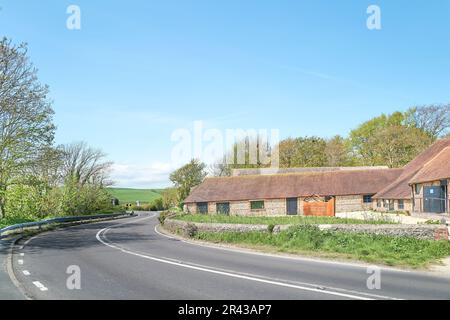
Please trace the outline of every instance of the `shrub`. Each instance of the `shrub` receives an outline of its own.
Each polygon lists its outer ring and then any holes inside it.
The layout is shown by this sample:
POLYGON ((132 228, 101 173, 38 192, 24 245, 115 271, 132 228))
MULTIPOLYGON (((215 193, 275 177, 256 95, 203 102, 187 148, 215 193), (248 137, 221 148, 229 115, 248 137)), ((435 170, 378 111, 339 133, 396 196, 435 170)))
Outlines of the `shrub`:
POLYGON ((162 198, 158 198, 154 200, 153 200, 149 206, 149 210, 152 211, 161 211, 169 209, 164 207, 163 199, 162 198))
POLYGON ((321 231, 318 226, 314 225, 305 224, 303 225, 299 225, 291 227, 287 231, 287 235, 290 240, 289 242, 296 243, 300 243, 305 246, 311 249, 315 249, 320 248, 324 241, 324 232, 321 231))
POLYGON ((151 205, 149 204, 142 204, 138 205, 140 206, 134 205, 129 206, 127 210, 136 211, 152 211, 151 209, 151 205))
POLYGON ((274 224, 269 224, 267 228, 269 233, 273 233, 275 226, 274 224))
POLYGON ((164 211, 162 212, 161 212, 158 218, 159 221, 161 225, 165 225, 164 224, 165 219, 169 218, 169 217, 174 215, 175 214, 169 211, 164 211))
POLYGON ((41 214, 41 210, 43 203, 42 190, 40 190, 39 186, 32 186, 21 184, 17 184, 9 187, 6 192, 6 196, 7 200, 6 205, 6 212, 8 212, 15 217, 20 217, 24 218, 29 217, 39 217, 41 214))

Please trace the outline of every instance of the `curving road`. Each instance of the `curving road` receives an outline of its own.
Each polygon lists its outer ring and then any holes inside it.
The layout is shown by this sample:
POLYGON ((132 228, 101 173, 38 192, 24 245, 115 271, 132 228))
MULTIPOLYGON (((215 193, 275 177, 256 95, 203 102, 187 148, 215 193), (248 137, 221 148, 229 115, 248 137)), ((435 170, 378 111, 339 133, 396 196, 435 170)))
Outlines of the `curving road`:
POLYGON ((33 299, 245 299, 450 299, 450 279, 419 273, 385 269, 381 270, 381 290, 368 290, 367 285, 367 267, 341 263, 271 256, 218 248, 189 243, 165 236, 154 230, 158 222, 154 213, 142 213, 137 217, 78 226, 44 233, 17 244, 12 254, 13 277, 24 294, 33 299), (79 266, 81 289, 68 289, 67 280, 71 275, 66 272, 70 266, 79 266))

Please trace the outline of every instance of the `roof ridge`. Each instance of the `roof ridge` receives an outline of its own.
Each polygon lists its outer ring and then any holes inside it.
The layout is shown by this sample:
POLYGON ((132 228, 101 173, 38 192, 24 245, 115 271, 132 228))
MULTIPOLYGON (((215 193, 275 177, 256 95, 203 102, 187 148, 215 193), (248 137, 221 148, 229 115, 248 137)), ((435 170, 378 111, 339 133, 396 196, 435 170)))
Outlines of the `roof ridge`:
POLYGON ((267 174, 251 174, 247 175, 229 176, 212 176, 204 178, 206 179, 215 179, 248 178, 262 177, 279 176, 285 176, 318 175, 329 174, 333 173, 340 174, 356 173, 361 172, 371 172, 388 171, 392 171, 403 170, 403 168, 381 168, 377 169, 365 169, 345 170, 323 171, 316 171, 294 172, 271 173, 267 174))

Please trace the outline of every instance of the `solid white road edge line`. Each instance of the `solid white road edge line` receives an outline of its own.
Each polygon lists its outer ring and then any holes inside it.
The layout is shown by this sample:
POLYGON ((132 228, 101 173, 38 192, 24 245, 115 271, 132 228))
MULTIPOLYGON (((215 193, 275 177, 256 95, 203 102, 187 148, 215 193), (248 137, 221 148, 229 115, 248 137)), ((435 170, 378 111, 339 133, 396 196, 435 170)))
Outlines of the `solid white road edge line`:
POLYGON ((33 284, 39 289, 41 290, 39 291, 48 291, 48 288, 44 286, 41 282, 38 281, 34 281, 33 284))
MULTIPOLYGON (((101 238, 101 235, 108 230, 118 226, 136 222, 134 219, 133 221, 105 228, 97 232, 96 237, 99 242, 109 247, 131 255, 137 256, 145 259, 189 269, 236 278, 278 286, 319 293, 360 300, 374 300, 371 298, 327 290, 324 290, 285 283, 277 281, 262 279, 255 276, 240 275, 240 274, 215 270, 207 267, 194 266, 190 265, 150 256, 134 252, 120 247, 106 241, 101 238)), ((144 218, 136 221, 141 221, 151 218, 151 216, 144 218)), ((369 294, 360 293, 364 296, 369 294)))
MULTIPOLYGON (((238 253, 249 254, 268 257, 289 259, 291 260, 313 262, 323 262, 327 263, 332 264, 332 262, 325 261, 305 258, 301 258, 285 256, 281 256, 277 255, 264 253, 243 251, 238 248, 237 249, 231 248, 221 247, 217 247, 213 245, 191 242, 187 240, 181 239, 160 233, 155 227, 155 232, 165 237, 178 240, 188 244, 209 248, 216 249, 238 253)), ((339 288, 328 286, 295 281, 296 284, 303 285, 313 287, 325 287, 329 290, 335 290, 341 292, 345 292, 353 294, 362 295, 375 298, 376 299, 399 300, 403 299, 393 297, 362 292, 358 291, 339 288)), ((355 265, 350 265, 350 266, 363 267, 367 266, 361 265, 355 265)), ((342 263, 345 266, 349 266, 349 264, 342 263)), ((174 259, 167 258, 165 259, 172 260, 174 259)), ((105 235, 106 233, 102 234, 105 235)))

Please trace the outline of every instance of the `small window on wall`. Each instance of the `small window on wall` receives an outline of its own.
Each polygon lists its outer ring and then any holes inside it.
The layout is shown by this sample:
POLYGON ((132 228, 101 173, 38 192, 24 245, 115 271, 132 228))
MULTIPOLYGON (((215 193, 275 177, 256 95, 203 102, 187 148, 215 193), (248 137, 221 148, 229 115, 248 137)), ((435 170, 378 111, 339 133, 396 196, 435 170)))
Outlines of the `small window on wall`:
POLYGON ((398 200, 398 209, 400 210, 404 210, 404 200, 398 200))
POLYGON ((394 200, 389 200, 389 211, 394 211, 395 209, 394 204, 395 204, 394 200))
POLYGON ((250 204, 251 210, 260 210, 264 209, 264 201, 251 201, 250 204))
POLYGON ((363 198, 363 202, 367 204, 368 203, 372 203, 372 195, 364 195, 363 198))
POLYGON ((208 212, 208 203, 206 202, 202 203, 197 203, 197 213, 202 214, 207 214, 208 212))
POLYGON ((419 195, 421 192, 421 186, 420 184, 416 184, 415 187, 415 191, 416 195, 419 195))
POLYGON ((384 208, 388 208, 389 206, 389 201, 388 200, 384 200, 383 202, 383 206, 384 208))
POLYGON ((217 203, 216 205, 218 215, 219 214, 229 215, 230 211, 230 205, 227 201, 227 203, 217 203))
POLYGON ((382 205, 381 200, 377 200, 377 207, 380 208, 381 208, 382 205))

